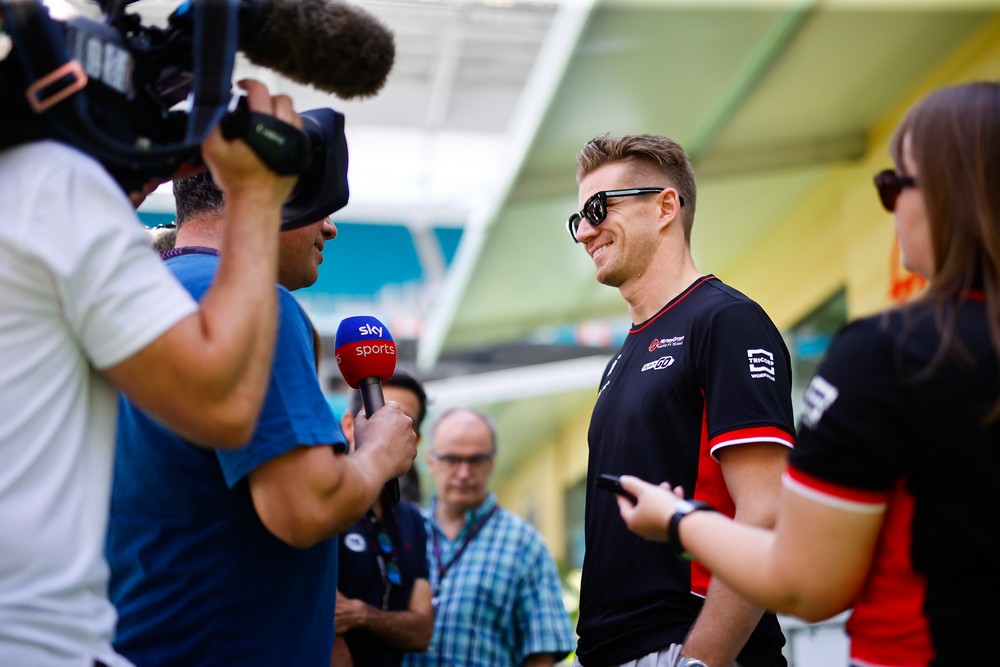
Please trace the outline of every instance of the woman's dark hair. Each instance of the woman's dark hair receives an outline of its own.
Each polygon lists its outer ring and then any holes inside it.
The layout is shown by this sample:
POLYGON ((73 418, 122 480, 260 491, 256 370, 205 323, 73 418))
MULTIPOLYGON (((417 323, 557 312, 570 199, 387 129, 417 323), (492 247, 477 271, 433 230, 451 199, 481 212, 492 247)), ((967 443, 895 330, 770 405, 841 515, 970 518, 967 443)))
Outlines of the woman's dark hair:
MULTIPOLYGON (((918 102, 899 125, 891 141, 890 150, 897 166, 902 165, 903 143, 909 136, 910 154, 918 168, 918 183, 925 202, 930 228, 935 273, 920 301, 933 305, 942 334, 941 352, 957 349, 955 326, 957 311, 950 305, 971 291, 981 289, 985 296, 987 323, 994 349, 1000 360, 1000 82, 978 82, 939 89, 918 102)), ((1000 418, 999 398, 988 416, 991 421, 1000 418)))

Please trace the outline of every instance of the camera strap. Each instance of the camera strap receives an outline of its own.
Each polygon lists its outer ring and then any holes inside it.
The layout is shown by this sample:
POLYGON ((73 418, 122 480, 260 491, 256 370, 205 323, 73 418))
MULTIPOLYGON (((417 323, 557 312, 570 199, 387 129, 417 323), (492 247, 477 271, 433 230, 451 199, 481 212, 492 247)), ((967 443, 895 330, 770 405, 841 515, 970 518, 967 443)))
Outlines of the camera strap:
POLYGON ((82 67, 68 56, 64 26, 52 19, 41 1, 21 2, 1 0, 6 17, 5 28, 14 43, 14 54, 20 63, 27 85, 26 93, 36 115, 50 122, 59 137, 108 164, 143 170, 172 171, 193 154, 226 112, 231 96, 231 81, 238 36, 238 0, 196 0, 186 3, 195 34, 192 100, 184 141, 163 145, 138 145, 114 135, 94 122, 85 95, 74 94, 86 90, 87 79, 82 67))
POLYGON ((303 172, 309 164, 310 155, 308 138, 304 133, 293 126, 272 116, 251 111, 242 103, 236 111, 224 117, 220 127, 223 136, 227 139, 241 138, 266 166, 277 174, 285 176, 297 175, 303 172))
POLYGON ((87 78, 78 65, 74 67, 62 48, 64 37, 59 25, 50 19, 47 11, 41 2, 12 3, 4 2, 4 10, 7 18, 5 27, 14 43, 13 56, 20 62, 22 70, 26 73, 26 98, 36 114, 42 113, 86 86, 87 78), (35 75, 37 71, 45 72, 41 75, 35 75))
POLYGON ((187 143, 201 143, 225 114, 232 96, 231 81, 238 41, 238 16, 236 0, 222 2, 215 0, 202 0, 201 2, 187 3, 177 11, 182 11, 184 6, 194 13, 193 29, 194 39, 194 76, 192 92, 193 104, 189 114, 186 138, 187 143))

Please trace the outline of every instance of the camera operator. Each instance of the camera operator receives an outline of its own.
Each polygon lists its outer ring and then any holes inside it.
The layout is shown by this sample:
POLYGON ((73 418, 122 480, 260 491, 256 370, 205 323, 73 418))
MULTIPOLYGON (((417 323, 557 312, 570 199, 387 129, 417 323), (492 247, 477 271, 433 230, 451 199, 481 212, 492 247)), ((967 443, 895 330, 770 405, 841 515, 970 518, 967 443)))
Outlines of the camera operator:
MULTIPOLYGON (((62 143, 38 139, 0 151, 0 443, 0 664, 49 667, 129 664, 110 648, 116 614, 106 596, 107 570, 103 552, 114 451, 117 391, 192 441, 224 448, 239 448, 252 434, 268 382, 276 330, 276 282, 280 209, 296 180, 271 173, 241 140, 225 141, 217 128, 202 145, 202 156, 228 200, 217 278, 198 306, 155 255, 125 193, 94 159, 62 143)), ((250 108, 299 127, 300 120, 288 96, 271 96, 263 83, 244 81, 250 108)))

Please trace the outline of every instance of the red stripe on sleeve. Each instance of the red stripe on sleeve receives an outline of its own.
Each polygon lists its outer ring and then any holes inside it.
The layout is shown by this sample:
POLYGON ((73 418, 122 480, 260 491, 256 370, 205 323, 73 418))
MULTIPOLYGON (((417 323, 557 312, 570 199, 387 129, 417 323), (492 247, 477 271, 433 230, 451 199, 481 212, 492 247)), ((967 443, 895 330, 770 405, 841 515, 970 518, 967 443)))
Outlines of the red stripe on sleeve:
POLYGON ((794 436, 783 429, 773 426, 762 426, 739 429, 718 434, 709 441, 709 448, 713 451, 720 447, 749 443, 753 441, 770 441, 785 444, 790 447, 794 445, 794 436))
POLYGON ((889 491, 871 491, 858 489, 835 484, 810 475, 790 465, 785 473, 796 482, 819 493, 848 501, 865 504, 880 505, 886 503, 889 496, 889 491))

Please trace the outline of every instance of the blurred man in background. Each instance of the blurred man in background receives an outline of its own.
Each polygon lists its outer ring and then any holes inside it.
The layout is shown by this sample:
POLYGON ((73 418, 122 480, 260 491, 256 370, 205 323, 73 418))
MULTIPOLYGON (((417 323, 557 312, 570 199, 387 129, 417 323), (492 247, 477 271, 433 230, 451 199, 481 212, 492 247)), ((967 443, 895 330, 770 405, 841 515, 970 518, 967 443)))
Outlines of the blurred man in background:
POLYGON ((435 615, 434 632, 426 654, 407 654, 404 664, 412 667, 443 664, 477 667, 552 665, 571 651, 574 639, 570 620, 562 601, 562 593, 557 568, 538 532, 528 523, 500 507, 487 488, 497 450, 495 426, 487 416, 469 408, 455 408, 444 412, 434 424, 427 462, 437 493, 424 513, 435 615))

